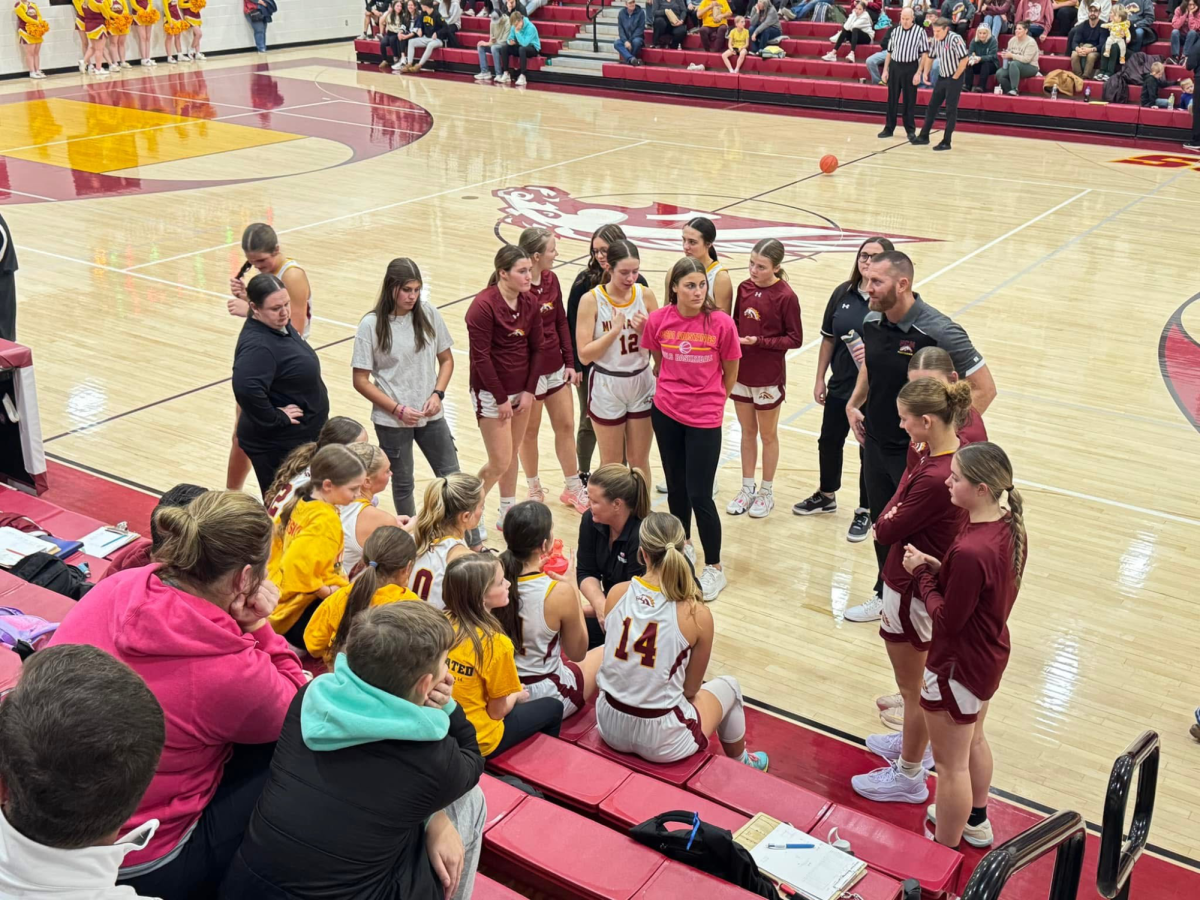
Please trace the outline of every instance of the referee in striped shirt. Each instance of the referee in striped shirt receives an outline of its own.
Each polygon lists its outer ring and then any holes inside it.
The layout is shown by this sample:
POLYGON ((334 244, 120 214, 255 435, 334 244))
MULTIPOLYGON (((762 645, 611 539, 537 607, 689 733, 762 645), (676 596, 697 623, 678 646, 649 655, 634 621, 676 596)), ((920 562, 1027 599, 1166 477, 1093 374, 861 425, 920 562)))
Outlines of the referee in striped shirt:
POLYGON ((915 137, 915 110, 922 69, 929 64, 929 40, 924 28, 915 24, 914 14, 911 6, 901 9, 899 26, 891 30, 887 55, 884 60, 881 82, 888 86, 887 116, 885 127, 879 134, 878 138, 890 138, 893 134, 897 118, 897 109, 902 93, 905 131, 911 142, 915 137))
MULTIPOLYGON (((932 55, 937 61, 941 75, 933 89, 931 98, 928 104, 924 124, 919 136, 910 139, 913 145, 926 145, 930 143, 929 135, 943 102, 946 109, 946 122, 942 140, 932 148, 936 151, 951 150, 951 139, 956 123, 958 106, 968 57, 968 50, 962 37, 951 29, 951 21, 945 18, 940 18, 933 23, 934 40, 932 44, 932 55)), ((926 75, 933 63, 926 59, 926 75)))

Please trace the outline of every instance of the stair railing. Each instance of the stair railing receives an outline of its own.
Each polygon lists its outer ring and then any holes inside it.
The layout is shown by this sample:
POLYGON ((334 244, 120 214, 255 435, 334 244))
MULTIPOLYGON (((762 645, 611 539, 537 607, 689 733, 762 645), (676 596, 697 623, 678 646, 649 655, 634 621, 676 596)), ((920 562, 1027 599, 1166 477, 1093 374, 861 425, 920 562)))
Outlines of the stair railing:
POLYGON ((1076 900, 1082 872, 1086 833, 1084 820, 1078 812, 1060 811, 1009 840, 986 855, 973 872, 962 894, 962 900, 998 900, 1011 877, 1050 852, 1055 852, 1054 870, 1048 900, 1076 900))

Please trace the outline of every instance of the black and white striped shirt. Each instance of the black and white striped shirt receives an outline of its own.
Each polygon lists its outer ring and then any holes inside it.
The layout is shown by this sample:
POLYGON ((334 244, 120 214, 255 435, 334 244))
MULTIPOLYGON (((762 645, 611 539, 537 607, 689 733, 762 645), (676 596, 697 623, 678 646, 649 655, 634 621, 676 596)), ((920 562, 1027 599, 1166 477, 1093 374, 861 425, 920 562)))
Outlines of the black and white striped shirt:
POLYGON ((891 29, 888 52, 892 60, 901 63, 912 63, 918 61, 922 55, 929 52, 930 42, 927 34, 924 28, 915 24, 910 28, 906 30, 898 25, 891 29))
POLYGON ((961 36, 948 28, 946 37, 940 41, 935 39, 932 43, 932 53, 938 63, 941 76, 948 78, 953 77, 961 61, 968 56, 968 50, 961 36))

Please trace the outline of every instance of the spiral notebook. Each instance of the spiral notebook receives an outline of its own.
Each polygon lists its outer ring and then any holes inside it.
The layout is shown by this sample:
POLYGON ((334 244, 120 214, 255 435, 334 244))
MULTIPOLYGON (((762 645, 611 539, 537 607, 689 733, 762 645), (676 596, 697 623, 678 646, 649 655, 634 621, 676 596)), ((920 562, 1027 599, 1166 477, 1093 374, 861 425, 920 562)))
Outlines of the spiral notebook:
POLYGON ((763 874, 794 889, 804 900, 836 900, 865 874, 867 866, 861 860, 791 826, 760 813, 735 834, 735 840, 748 850, 763 874), (815 844, 812 849, 784 850, 769 849, 770 844, 798 844, 815 844))

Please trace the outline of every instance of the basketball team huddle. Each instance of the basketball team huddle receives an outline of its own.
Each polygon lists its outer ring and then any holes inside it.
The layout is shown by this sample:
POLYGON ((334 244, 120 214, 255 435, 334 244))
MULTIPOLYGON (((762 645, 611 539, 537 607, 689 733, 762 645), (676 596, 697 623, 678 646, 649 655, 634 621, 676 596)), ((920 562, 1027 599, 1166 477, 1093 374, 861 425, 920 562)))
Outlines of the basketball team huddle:
MULTIPOLYGON (((394 600, 423 601, 447 614, 459 639, 450 657, 454 696, 476 728, 484 757, 538 732, 553 734, 595 696, 599 732, 610 746, 655 762, 675 762, 703 749, 714 732, 727 756, 766 771, 767 754, 746 750, 743 690, 731 675, 705 679, 716 627, 709 606, 729 583, 721 561, 721 522, 715 503, 727 399, 741 427, 742 484, 725 512, 762 519, 771 513, 788 352, 802 347, 800 303, 783 270, 784 246, 772 238, 758 242, 749 255, 748 278, 735 288, 716 251, 716 227, 698 216, 682 228, 684 255, 668 270, 660 297, 641 275, 638 249, 615 224, 601 227, 592 238, 587 263, 565 301, 555 271, 556 239, 547 229, 531 228, 496 253, 493 274, 467 310, 470 400, 488 459, 476 477, 459 472, 454 447, 420 431, 443 420, 441 402, 453 371, 449 335, 411 260, 393 261, 371 324, 364 319, 354 360, 356 389, 371 401, 380 448, 350 454, 343 445, 366 440, 366 432, 308 445, 309 468, 296 477, 272 573, 304 570, 305 527, 323 517, 329 532, 345 531, 327 586, 278 584, 281 597, 308 596, 299 615, 273 624, 294 645, 328 657, 329 648, 305 641, 315 612, 347 585, 341 554, 353 545, 360 570, 395 587, 385 600, 363 590, 338 613, 349 628, 366 607, 394 600), (539 473, 537 439, 544 408, 565 482, 560 501, 581 513, 580 551, 598 529, 601 556, 618 547, 621 565, 601 575, 594 561, 553 565, 554 527, 539 473), (370 534, 341 510, 370 507, 391 476, 399 517, 370 534), (412 502, 412 443, 416 442, 435 470, 418 517, 412 502), (508 547, 499 559, 485 553, 484 500, 499 485, 496 525, 508 547), (657 442, 670 514, 650 512, 651 443, 657 442), (393 559, 372 559, 378 533, 411 532, 413 540, 392 537, 393 559), (429 371, 404 370, 404 344, 415 337, 418 363, 429 371), (379 348, 380 321, 394 330, 401 345, 379 348), (528 479, 527 499, 517 503, 519 469, 528 479), (701 566, 692 542, 693 518, 704 558, 701 566), (413 379, 427 397, 402 396, 413 379), (761 443, 762 479, 755 482, 761 443)), ((913 262, 883 238, 869 238, 861 247, 852 278, 833 293, 824 320, 819 381, 830 367, 841 385, 813 393, 831 422, 844 406, 839 443, 851 432, 862 446, 862 514, 868 514, 881 572, 876 595, 846 615, 850 621, 878 621, 900 694, 879 701, 900 730, 866 742, 889 764, 852 780, 856 792, 879 802, 925 803, 927 773, 937 765, 939 799, 927 812, 939 844, 987 846, 993 841, 986 808, 993 763, 982 725, 1010 655, 1008 619, 1028 554, 1020 500, 1007 454, 987 438, 982 415, 996 391, 986 366, 961 328, 913 293, 913 262), (862 314, 844 335, 829 331, 848 311, 862 314)), ((286 283, 259 275, 241 290, 252 319, 286 283)), ((801 515, 835 510, 822 427, 822 489, 793 509, 801 515)), ((287 264, 272 233, 251 261, 268 277, 287 264)), ((302 330, 311 314, 307 280, 289 305, 302 330)))

